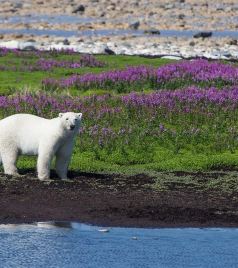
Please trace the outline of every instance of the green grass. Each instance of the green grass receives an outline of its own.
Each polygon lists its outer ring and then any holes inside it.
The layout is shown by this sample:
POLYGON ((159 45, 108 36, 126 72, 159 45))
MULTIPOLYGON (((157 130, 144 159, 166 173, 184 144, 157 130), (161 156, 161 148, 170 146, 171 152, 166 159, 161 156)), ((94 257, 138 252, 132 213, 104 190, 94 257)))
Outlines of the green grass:
MULTIPOLYGON (((140 65, 151 65, 157 67, 167 63, 171 62, 171 60, 163 59, 158 58, 154 59, 145 58, 137 56, 109 55, 99 55, 95 57, 101 61, 106 63, 106 67, 89 67, 72 69, 68 68, 54 68, 51 72, 43 71, 24 72, 20 71, 0 71, 0 95, 8 95, 18 91, 23 91, 27 89, 29 91, 36 91, 41 89, 41 83, 43 79, 48 78, 64 78, 73 74, 84 74, 89 72, 92 73, 98 73, 114 69, 120 69, 124 68, 129 65, 133 66, 140 65)), ((12 53, 5 56, 0 56, 0 66, 19 66, 24 65, 24 62, 30 63, 34 63, 38 58, 33 56, 16 56, 12 53)), ((73 60, 76 61, 80 59, 80 54, 76 54, 72 55, 59 55, 53 58, 59 61, 67 60, 69 61, 73 60)), ((78 90, 74 90, 72 89, 70 93, 74 95, 86 94, 78 90)))
MULTIPOLYGON (((154 172, 158 172, 185 171, 190 172, 218 170, 238 170, 238 150, 233 154, 227 152, 205 155, 207 154, 201 154, 195 155, 188 151, 175 155, 169 151, 160 151, 160 155, 154 159, 154 162, 143 164, 126 164, 122 165, 114 163, 111 161, 103 161, 98 159, 94 151, 81 152, 78 145, 74 150, 74 151, 69 169, 76 171, 88 172, 119 173, 129 175, 131 174, 144 173, 154 174, 154 172)), ((32 169, 36 168, 36 157, 26 156, 20 156, 18 162, 18 167, 21 169, 32 169)), ((54 168, 54 163, 52 163, 52 168, 54 168)))

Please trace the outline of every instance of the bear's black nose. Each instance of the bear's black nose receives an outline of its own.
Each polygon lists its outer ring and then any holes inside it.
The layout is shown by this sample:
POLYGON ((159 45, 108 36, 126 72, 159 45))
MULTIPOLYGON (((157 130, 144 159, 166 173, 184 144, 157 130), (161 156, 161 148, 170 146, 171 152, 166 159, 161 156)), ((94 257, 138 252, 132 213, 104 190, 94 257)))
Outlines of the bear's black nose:
POLYGON ((75 125, 70 125, 70 129, 73 130, 75 127, 75 125))

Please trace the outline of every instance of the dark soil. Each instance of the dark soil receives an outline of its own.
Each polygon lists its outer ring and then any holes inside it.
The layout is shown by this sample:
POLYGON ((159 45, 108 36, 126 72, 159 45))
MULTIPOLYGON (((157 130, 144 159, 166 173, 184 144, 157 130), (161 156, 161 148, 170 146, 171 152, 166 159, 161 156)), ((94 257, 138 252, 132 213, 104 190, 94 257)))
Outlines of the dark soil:
POLYGON ((209 180, 210 183, 225 176, 223 172, 205 173, 160 173, 174 179, 166 182, 161 188, 155 183, 157 179, 146 175, 127 176, 115 175, 107 175, 84 173, 70 173, 70 180, 66 181, 55 180, 46 182, 42 182, 35 178, 36 175, 28 172, 28 175, 18 178, 7 177, 0 173, 0 223, 13 223, 41 221, 77 221, 108 226, 166 227, 209 226, 238 226, 238 196, 236 190, 233 188, 227 190, 211 189, 202 185, 209 180), (188 175, 199 182, 199 187, 195 185, 187 183, 183 183, 182 176, 185 182, 188 175))

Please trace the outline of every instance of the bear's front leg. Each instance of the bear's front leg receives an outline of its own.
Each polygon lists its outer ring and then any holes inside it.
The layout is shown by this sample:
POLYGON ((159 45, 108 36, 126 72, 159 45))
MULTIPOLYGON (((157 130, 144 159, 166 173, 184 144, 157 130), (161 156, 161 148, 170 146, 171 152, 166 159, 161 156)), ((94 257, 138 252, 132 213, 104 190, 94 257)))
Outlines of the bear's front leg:
POLYGON ((18 156, 18 152, 17 148, 11 147, 7 150, 2 150, 1 155, 1 159, 3 164, 4 172, 5 174, 10 175, 16 176, 20 176, 17 169, 16 164, 18 156))
POLYGON ((68 168, 71 158, 73 146, 73 143, 68 143, 64 145, 56 152, 56 172, 58 176, 62 179, 67 179, 67 174, 68 168))
POLYGON ((39 152, 37 162, 37 168, 38 178, 41 180, 46 180, 50 179, 50 169, 51 163, 53 156, 52 152, 48 151, 50 150, 43 149, 45 150, 39 150, 39 152))

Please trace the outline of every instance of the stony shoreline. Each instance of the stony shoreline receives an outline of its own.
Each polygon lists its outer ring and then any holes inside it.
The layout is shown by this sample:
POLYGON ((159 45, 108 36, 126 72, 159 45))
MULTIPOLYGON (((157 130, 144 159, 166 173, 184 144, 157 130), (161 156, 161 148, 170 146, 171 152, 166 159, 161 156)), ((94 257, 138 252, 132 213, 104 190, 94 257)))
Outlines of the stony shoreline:
POLYGON ((230 60, 238 58, 238 36, 232 36, 232 33, 218 36, 215 34, 207 38, 195 38, 191 36, 170 36, 166 37, 161 34, 163 30, 184 32, 190 30, 199 32, 204 31, 228 31, 233 31, 234 35, 238 27, 238 5, 236 0, 211 1, 205 0, 200 1, 190 0, 169 1, 165 0, 158 1, 154 0, 149 1, 145 0, 121 1, 107 0, 83 0, 79 3, 75 0, 63 0, 57 1, 53 0, 23 1, 12 0, 8 1, 1 1, 0 14, 0 46, 24 49, 73 49, 78 52, 83 53, 101 54, 106 53, 124 54, 128 55, 173 56, 184 58, 204 57, 214 59, 225 59, 230 60))
POLYGON ((157 56, 161 57, 168 56, 175 59, 188 58, 193 58, 202 57, 212 59, 238 60, 238 46, 235 44, 229 44, 229 38, 221 39, 206 40, 193 42, 191 40, 184 38, 159 38, 161 39, 151 38, 147 42, 144 37, 136 37, 138 38, 129 37, 125 40, 122 40, 118 37, 114 37, 108 38, 104 37, 100 38, 93 37, 80 40, 74 37, 66 39, 53 37, 50 38, 38 37, 37 38, 28 36, 23 38, 9 41, 1 40, 0 43, 0 47, 15 48, 26 50, 30 50, 71 49, 78 53, 101 54, 134 55, 157 56))
MULTIPOLYGON (((111 0, 83 0, 79 2, 75 0, 61 0, 57 1, 53 0, 41 0, 35 1, 26 0, 20 1, 12 0, 8 1, 1 1, 0 16, 4 18, 4 22, 8 23, 8 19, 14 16, 24 16, 45 15, 69 15, 79 19, 79 22, 71 25, 71 27, 81 27, 80 19, 91 18, 95 20, 86 24, 88 28, 96 28, 101 27, 109 29, 116 28, 124 29, 128 28, 145 29, 155 28, 159 30, 164 29, 178 29, 182 30, 199 28, 201 30, 211 29, 214 30, 236 30, 238 26, 236 17, 238 12, 238 3, 234 0, 213 0, 212 2, 207 0, 198 1, 194 0, 162 0, 158 1, 154 0, 137 0, 129 1, 123 0, 119 1, 111 0)), ((39 27, 49 27, 49 23, 43 20, 39 23, 39 27)), ((28 23, 30 27, 32 23, 28 23)))

